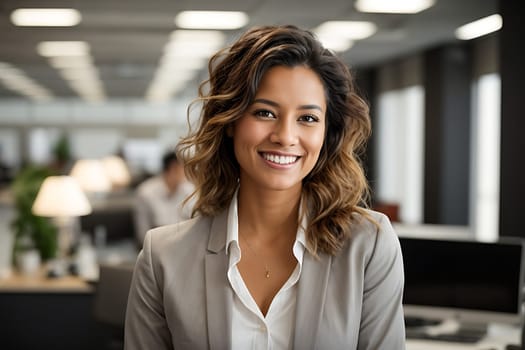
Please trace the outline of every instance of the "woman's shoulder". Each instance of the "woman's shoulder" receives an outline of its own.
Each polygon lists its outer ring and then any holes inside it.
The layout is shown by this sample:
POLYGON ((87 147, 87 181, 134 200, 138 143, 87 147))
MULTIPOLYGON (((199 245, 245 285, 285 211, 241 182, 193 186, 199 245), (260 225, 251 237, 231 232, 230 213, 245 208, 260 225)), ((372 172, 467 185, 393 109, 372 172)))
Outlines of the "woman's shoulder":
POLYGON ((196 244, 207 244, 209 234, 212 221, 210 217, 199 216, 197 217, 174 224, 158 227, 151 230, 146 234, 145 241, 148 241, 151 250, 158 253, 164 251, 169 251, 173 252, 173 249, 187 249, 196 244))
POLYGON ((389 218, 385 214, 368 209, 363 209, 361 213, 355 213, 351 226, 349 242, 349 245, 354 246, 360 246, 364 249, 372 251, 379 249, 388 251, 392 250, 396 250, 399 245, 399 240, 397 234, 393 228, 389 218))
POLYGON ((359 212, 357 211, 353 213, 351 224, 352 236, 356 233, 366 233, 371 234, 376 233, 383 230, 392 228, 389 217, 384 214, 380 212, 365 208, 361 208, 359 212))

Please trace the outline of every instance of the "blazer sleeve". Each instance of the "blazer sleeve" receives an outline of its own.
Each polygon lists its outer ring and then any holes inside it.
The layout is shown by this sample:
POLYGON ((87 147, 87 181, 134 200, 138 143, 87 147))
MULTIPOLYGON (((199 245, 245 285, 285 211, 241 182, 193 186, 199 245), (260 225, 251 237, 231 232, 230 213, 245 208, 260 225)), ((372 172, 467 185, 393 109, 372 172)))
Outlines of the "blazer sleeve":
POLYGON ((376 234, 373 250, 365 269, 362 313, 358 346, 359 350, 395 349, 396 350, 405 349, 405 329, 402 305, 404 282, 404 275, 402 255, 399 240, 389 221, 385 216, 381 216, 378 232, 376 234))
POLYGON ((150 230, 146 235, 144 242, 144 246, 137 259, 129 293, 126 315, 125 327, 124 346, 125 350, 152 349, 160 350, 167 349, 173 349, 170 332, 167 324, 162 301, 162 287, 158 280, 155 269, 152 252, 152 233, 150 230))

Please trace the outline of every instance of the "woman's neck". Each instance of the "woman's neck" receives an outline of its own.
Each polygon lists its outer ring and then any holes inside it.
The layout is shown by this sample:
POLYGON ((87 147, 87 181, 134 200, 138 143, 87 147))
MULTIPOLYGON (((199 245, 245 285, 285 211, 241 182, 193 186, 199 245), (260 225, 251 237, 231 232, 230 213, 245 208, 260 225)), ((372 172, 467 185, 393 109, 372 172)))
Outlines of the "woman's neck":
POLYGON ((283 236, 292 235, 295 239, 298 223, 298 211, 300 203, 300 189, 287 191, 270 191, 252 190, 245 189, 241 186, 239 190, 238 204, 239 230, 242 234, 252 236, 252 239, 262 242, 271 242, 278 238, 283 238, 283 236))

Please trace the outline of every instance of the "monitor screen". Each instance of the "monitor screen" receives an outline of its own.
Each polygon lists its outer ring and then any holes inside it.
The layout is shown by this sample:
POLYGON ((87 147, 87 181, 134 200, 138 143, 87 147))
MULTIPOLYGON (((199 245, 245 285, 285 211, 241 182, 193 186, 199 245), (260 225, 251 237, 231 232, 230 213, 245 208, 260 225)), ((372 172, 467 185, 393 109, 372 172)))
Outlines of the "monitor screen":
POLYGON ((404 303, 406 316, 449 318, 470 321, 497 322, 519 322, 521 307, 522 265, 523 244, 520 239, 507 242, 484 242, 457 240, 442 240, 400 237, 403 256, 405 275, 404 303))

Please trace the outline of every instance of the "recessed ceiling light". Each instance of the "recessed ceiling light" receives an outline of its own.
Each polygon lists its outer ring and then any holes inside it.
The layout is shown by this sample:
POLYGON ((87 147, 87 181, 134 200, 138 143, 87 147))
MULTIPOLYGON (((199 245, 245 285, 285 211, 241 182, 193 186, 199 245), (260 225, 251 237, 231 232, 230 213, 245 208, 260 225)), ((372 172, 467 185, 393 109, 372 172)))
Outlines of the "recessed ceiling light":
POLYGON ((91 80, 99 75, 94 67, 89 67, 87 68, 73 68, 60 70, 59 73, 61 75, 67 80, 91 80))
POLYGON ((165 46, 164 51, 165 54, 171 56, 179 56, 191 58, 208 58, 212 56, 218 49, 215 45, 205 44, 197 42, 191 43, 181 43, 174 41, 175 42, 170 42, 165 46))
POLYGON ((81 19, 81 15, 80 12, 74 9, 63 8, 51 9, 45 9, 27 8, 25 9, 16 9, 11 14, 11 20, 14 25, 19 26, 54 26, 61 27, 74 26, 80 23, 81 19))
POLYGON ((343 52, 348 50, 353 46, 354 42, 351 40, 338 38, 334 38, 327 36, 318 36, 319 39, 325 48, 338 52, 343 52))
POLYGON ((80 41, 46 41, 38 44, 37 47, 37 52, 41 55, 45 57, 64 56, 81 56, 89 54, 89 46, 86 42, 80 41))
POLYGON ((218 42, 222 43, 225 37, 225 36, 222 32, 215 30, 175 30, 171 35, 171 41, 188 42, 194 42, 207 41, 218 42))
POLYGON ((350 40, 360 40, 368 37, 372 35, 376 32, 377 28, 375 24, 371 22, 363 21, 328 21, 323 23, 314 30, 315 33, 320 36, 339 37, 346 38, 350 40))
POLYGON ((172 33, 170 41, 166 45, 164 49, 165 55, 177 57, 180 56, 190 59, 197 58, 208 58, 223 46, 225 38, 223 33, 219 31, 201 30, 177 30, 172 33))
POLYGON ((503 22, 502 18, 499 14, 495 14, 472 22, 464 25, 455 30, 455 34, 457 39, 464 40, 469 40, 491 33, 501 29, 503 22))
POLYGON ((93 65, 91 56, 81 55, 83 56, 55 56, 49 57, 49 62, 51 66, 57 69, 63 69, 81 67, 88 67, 93 65))
POLYGON ((179 28, 194 29, 215 29, 220 30, 237 29, 245 26, 248 22, 248 16, 244 12, 230 11, 181 11, 175 18, 175 23, 179 28))
POLYGON ((15 92, 26 96, 37 101, 43 101, 51 99, 52 95, 49 91, 35 82, 18 69, 7 63, 0 62, 0 84, 4 85, 6 88, 15 92))
POLYGON ((361 12, 382 13, 402 13, 411 14, 420 12, 434 5, 435 0, 405 0, 401 1, 387 0, 356 0, 355 6, 357 10, 361 12))
POLYGON ((323 23, 314 30, 319 39, 326 48, 339 52, 345 51, 349 49, 353 46, 355 40, 360 40, 368 37, 372 35, 376 32, 377 28, 375 24, 371 22, 359 21, 328 21, 323 23))

